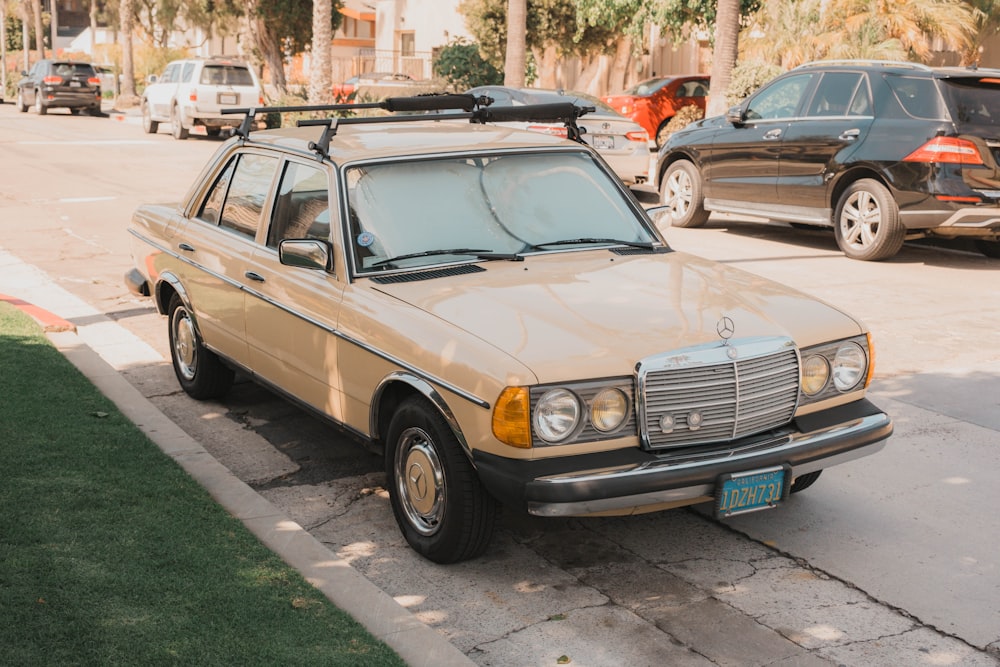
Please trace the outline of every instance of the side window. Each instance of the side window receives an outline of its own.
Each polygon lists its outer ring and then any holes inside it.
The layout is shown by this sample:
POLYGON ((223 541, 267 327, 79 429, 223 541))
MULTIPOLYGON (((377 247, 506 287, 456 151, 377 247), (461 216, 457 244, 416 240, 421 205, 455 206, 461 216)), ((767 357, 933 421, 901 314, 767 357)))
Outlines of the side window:
POLYGON ((213 224, 219 223, 222 206, 225 200, 225 196, 229 186, 235 166, 237 158, 233 157, 226 166, 217 179, 198 213, 198 217, 207 222, 213 224))
POLYGON ((830 72, 823 75, 807 111, 806 116, 843 116, 847 114, 862 77, 861 73, 843 72, 830 72))
POLYGON ((862 76, 854 97, 847 113, 852 116, 871 116, 874 112, 867 76, 862 76))
POLYGON ((813 73, 804 73, 784 78, 768 86, 751 99, 746 111, 745 116, 748 120, 785 118, 793 116, 800 103, 804 93, 814 75, 813 73))
POLYGON ((195 63, 189 62, 184 64, 180 79, 181 83, 187 83, 191 82, 193 72, 195 67, 195 63))
POLYGON ((261 220, 261 214, 271 186, 278 164, 277 158, 250 153, 246 153, 240 156, 230 183, 222 210, 220 225, 225 228, 254 239, 261 220))
POLYGON ((267 246, 276 247, 282 239, 312 238, 329 241, 330 227, 328 179, 325 172, 315 167, 288 161, 280 184, 267 240, 267 246))

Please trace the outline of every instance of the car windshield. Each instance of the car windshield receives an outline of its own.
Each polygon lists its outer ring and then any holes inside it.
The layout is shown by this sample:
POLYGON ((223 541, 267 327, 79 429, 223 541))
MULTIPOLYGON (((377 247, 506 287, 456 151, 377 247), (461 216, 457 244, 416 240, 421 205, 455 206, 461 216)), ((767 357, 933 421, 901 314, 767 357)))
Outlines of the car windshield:
POLYGON ((513 259, 523 253, 562 251, 611 245, 660 244, 660 240, 610 177, 588 153, 568 151, 542 154, 512 154, 370 164, 348 168, 346 173, 354 261, 357 272, 409 269, 441 263, 482 259, 513 259))
POLYGON ((1000 79, 975 77, 973 78, 963 78, 941 79, 942 89, 948 107, 959 132, 965 132, 973 128, 993 127, 993 134, 1000 125, 1000 79))
MULTIPOLYGON (((556 92, 525 92, 520 100, 525 104, 546 104, 571 102, 577 106, 594 106, 597 114, 619 115, 614 109, 599 99, 588 94, 574 91, 556 92)), ((498 100, 497 105, 502 103, 498 100)))
POLYGON ((625 91, 625 95, 642 96, 650 95, 658 90, 671 81, 671 78, 659 78, 644 81, 625 91))

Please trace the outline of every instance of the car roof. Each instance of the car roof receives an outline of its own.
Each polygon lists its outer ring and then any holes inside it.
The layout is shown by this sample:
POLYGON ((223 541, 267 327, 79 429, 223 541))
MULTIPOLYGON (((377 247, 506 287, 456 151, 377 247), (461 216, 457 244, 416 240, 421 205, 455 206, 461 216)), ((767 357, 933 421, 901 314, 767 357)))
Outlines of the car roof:
MULTIPOLYGON (((543 133, 521 130, 502 125, 471 123, 466 119, 441 120, 345 125, 338 128, 337 134, 331 138, 328 152, 330 159, 337 164, 357 160, 399 158, 470 152, 487 153, 495 151, 545 149, 561 147, 571 150, 584 151, 589 150, 577 143, 543 133)), ((265 146, 316 157, 309 144, 319 139, 322 128, 314 127, 293 127, 251 132, 248 144, 265 146)))
POLYGON ((937 78, 972 77, 1000 77, 1000 69, 950 66, 940 67, 933 67, 920 63, 904 61, 889 61, 856 59, 850 60, 824 60, 808 62, 797 67, 791 71, 815 68, 832 69, 861 69, 905 75, 920 74, 937 78))

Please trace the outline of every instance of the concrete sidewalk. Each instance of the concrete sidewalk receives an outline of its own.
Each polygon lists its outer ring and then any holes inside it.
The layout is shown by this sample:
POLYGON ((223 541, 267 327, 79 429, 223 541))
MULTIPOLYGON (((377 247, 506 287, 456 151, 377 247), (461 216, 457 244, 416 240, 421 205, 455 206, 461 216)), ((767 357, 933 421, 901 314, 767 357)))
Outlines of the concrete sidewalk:
MULTIPOLYGON (((62 303, 71 309, 76 298, 50 281, 45 274, 0 251, 0 263, 4 277, 0 289, 11 291, 20 283, 31 300, 0 293, 0 299, 17 307, 37 321, 55 346, 107 397, 158 446, 206 489, 213 498, 257 536, 260 541, 298 571, 336 605, 356 619, 374 636, 394 649, 408 665, 415 667, 465 667, 475 664, 443 636, 420 621, 410 612, 381 590, 212 457, 202 446, 163 414, 83 339, 70 321, 43 307, 62 303)), ((149 348, 136 339, 134 352, 120 349, 131 345, 127 336, 116 341, 115 352, 135 356, 149 355, 149 348)))

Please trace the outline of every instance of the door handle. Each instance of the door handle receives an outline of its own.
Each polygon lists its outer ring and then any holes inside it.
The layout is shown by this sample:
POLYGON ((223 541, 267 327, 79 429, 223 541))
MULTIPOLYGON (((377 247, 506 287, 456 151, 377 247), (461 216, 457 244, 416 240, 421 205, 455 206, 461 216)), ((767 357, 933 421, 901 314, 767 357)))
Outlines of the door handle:
POLYGON ((245 277, 251 280, 259 282, 265 282, 265 278, 256 272, 250 271, 245 272, 245 277))
POLYGON ((776 140, 781 138, 782 131, 779 127, 774 129, 770 130, 763 135, 763 140, 776 140))
POLYGON ((195 248, 189 244, 185 242, 183 242, 178 245, 179 249, 185 251, 190 252, 194 252, 195 248))
POLYGON ((847 130, 840 134, 838 138, 842 141, 855 141, 859 136, 861 132, 857 129, 851 129, 847 130))

